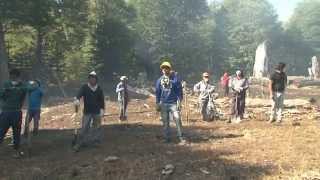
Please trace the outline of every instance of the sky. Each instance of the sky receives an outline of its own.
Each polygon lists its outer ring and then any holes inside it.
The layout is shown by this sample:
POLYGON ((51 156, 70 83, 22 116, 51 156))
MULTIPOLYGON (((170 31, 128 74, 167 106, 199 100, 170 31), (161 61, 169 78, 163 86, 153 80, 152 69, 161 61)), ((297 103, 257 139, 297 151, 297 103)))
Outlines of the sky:
MULTIPOLYGON (((299 2, 304 1, 302 0, 268 0, 275 8, 276 9, 279 16, 279 20, 284 22, 288 21, 294 10, 296 6, 299 2)), ((214 1, 212 0, 206 0, 209 2, 214 1)))

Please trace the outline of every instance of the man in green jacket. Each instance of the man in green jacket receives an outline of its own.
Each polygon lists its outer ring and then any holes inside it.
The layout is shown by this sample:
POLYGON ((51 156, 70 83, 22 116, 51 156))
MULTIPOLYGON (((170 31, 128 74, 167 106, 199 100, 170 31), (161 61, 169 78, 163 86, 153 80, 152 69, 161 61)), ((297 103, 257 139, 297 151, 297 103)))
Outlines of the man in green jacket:
POLYGON ((28 91, 28 87, 27 84, 23 83, 20 78, 20 73, 17 69, 10 70, 10 80, 4 83, 3 87, 0 91, 0 100, 2 103, 0 118, 0 144, 2 143, 7 132, 11 126, 13 133, 13 142, 15 151, 16 151, 14 156, 18 158, 23 154, 19 149, 20 143, 21 130, 22 118, 22 111, 21 111, 26 95, 28 91))

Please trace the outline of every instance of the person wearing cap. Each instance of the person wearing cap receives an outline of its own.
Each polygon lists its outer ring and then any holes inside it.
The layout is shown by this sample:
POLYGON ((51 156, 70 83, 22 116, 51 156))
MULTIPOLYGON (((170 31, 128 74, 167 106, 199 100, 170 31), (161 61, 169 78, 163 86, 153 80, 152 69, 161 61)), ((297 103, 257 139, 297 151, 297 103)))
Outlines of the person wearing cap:
POLYGON ((229 95, 229 82, 230 78, 227 72, 225 72, 223 76, 222 76, 220 80, 221 80, 221 86, 223 90, 224 94, 224 97, 228 97, 229 95))
POLYGON ((98 79, 97 75, 94 71, 89 74, 88 79, 88 83, 83 85, 80 89, 76 97, 74 102, 75 106, 80 106, 80 101, 82 98, 84 104, 83 113, 82 123, 78 138, 73 148, 75 152, 79 151, 80 147, 84 144, 84 140, 88 133, 92 122, 93 131, 92 132, 93 135, 91 140, 95 143, 100 143, 102 139, 101 124, 101 120, 104 114, 105 105, 104 98, 104 94, 102 88, 98 84, 98 79))
POLYGON ((194 85, 194 92, 199 93, 199 98, 200 110, 202 115, 202 119, 205 121, 209 121, 210 120, 209 117, 207 110, 207 106, 209 101, 209 98, 210 94, 214 92, 215 88, 215 86, 211 85, 209 81, 209 73, 205 72, 202 76, 203 79, 201 81, 194 85))
POLYGON ((276 67, 274 73, 270 76, 269 87, 270 99, 272 100, 272 104, 269 123, 272 123, 276 121, 279 123, 282 121, 282 114, 284 102, 284 94, 286 89, 287 81, 287 76, 285 72, 284 71, 286 65, 283 63, 279 63, 276 67))
POLYGON ((182 84, 180 79, 178 78, 176 73, 172 72, 172 65, 166 61, 161 64, 160 68, 163 75, 157 80, 156 85, 156 107, 157 111, 161 112, 161 118, 163 123, 164 129, 164 134, 165 142, 170 142, 170 115, 171 115, 176 124, 177 130, 177 135, 180 141, 181 146, 186 143, 186 142, 183 136, 182 129, 182 124, 180 114, 181 107, 180 106, 183 96, 182 84))
POLYGON ((120 111, 120 115, 119 117, 120 121, 128 120, 127 119, 127 106, 129 101, 129 97, 127 84, 128 78, 126 76, 122 76, 120 79, 120 81, 117 86, 116 88, 116 92, 118 96, 119 107, 120 111))
POLYGON ((23 83, 20 75, 20 71, 16 69, 12 69, 9 74, 10 76, 10 80, 5 82, 0 90, 0 101, 2 101, 2 108, 1 106, 2 111, 0 114, 0 144, 3 143, 4 138, 7 132, 10 127, 12 128, 13 136, 13 146, 15 150, 14 158, 22 157, 23 153, 20 149, 21 128, 22 120, 22 112, 21 110, 27 93, 33 89, 28 83, 23 83))
MULTIPOLYGON (((30 84, 34 87, 33 90, 28 93, 28 106, 27 119, 27 123, 30 123, 33 119, 34 121, 34 125, 33 134, 36 135, 38 134, 40 117, 41 110, 41 106, 43 94, 43 90, 41 89, 41 85, 39 80, 34 80, 36 81, 30 81, 30 84)), ((27 135, 28 130, 26 130, 27 126, 25 126, 25 129, 24 134, 27 135)))
POLYGON ((244 77, 244 73, 242 71, 238 70, 237 72, 236 70, 236 77, 232 78, 230 82, 229 81, 229 86, 232 91, 231 108, 231 116, 229 122, 232 122, 239 123, 242 121, 245 110, 245 106, 246 92, 249 87, 248 79, 244 77))

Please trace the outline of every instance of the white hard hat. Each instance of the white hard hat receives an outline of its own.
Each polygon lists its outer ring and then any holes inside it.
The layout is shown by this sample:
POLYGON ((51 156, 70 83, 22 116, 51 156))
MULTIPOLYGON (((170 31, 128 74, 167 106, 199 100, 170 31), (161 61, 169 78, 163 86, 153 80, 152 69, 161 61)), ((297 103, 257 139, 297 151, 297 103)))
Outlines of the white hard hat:
POLYGON ((126 77, 128 76, 121 76, 120 79, 121 81, 129 79, 126 77))
POLYGON ((237 76, 241 75, 241 71, 239 70, 237 70, 236 73, 237 76))
POLYGON ((89 76, 97 76, 97 73, 94 71, 93 71, 89 73, 89 76))

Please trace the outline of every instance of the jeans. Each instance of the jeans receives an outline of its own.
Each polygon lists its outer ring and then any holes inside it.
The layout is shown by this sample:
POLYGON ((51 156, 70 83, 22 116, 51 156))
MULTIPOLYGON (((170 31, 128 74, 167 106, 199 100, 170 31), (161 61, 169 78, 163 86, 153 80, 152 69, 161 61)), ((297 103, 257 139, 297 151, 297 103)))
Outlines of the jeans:
POLYGON ((270 120, 275 120, 276 116, 277 117, 277 121, 281 121, 282 119, 282 114, 284 103, 284 93, 282 92, 273 92, 274 95, 272 99, 272 104, 270 116, 270 120))
POLYGON ((101 119, 101 115, 97 114, 84 114, 82 120, 82 126, 79 132, 78 140, 77 144, 81 146, 82 145, 87 141, 92 142, 101 142, 102 140, 102 136, 101 119), (91 127, 92 124, 92 131, 91 133, 89 132, 91 127))
POLYGON ((27 114, 27 118, 28 122, 27 120, 25 127, 25 132, 24 130, 25 134, 27 131, 28 133, 27 128, 29 128, 29 124, 33 119, 34 121, 34 132, 38 132, 39 128, 40 115, 41 111, 40 109, 36 110, 29 110, 27 114))
POLYGON ((177 135, 180 140, 182 140, 183 136, 182 133, 182 124, 179 110, 178 109, 177 104, 161 104, 161 116, 163 124, 164 130, 164 135, 166 140, 169 140, 170 138, 170 114, 172 114, 173 118, 174 122, 175 120, 177 131, 177 135))
POLYGON ((22 112, 20 111, 14 111, 12 112, 2 112, 0 115, 0 144, 2 143, 7 132, 10 127, 12 128, 13 132, 13 139, 14 149, 18 150, 20 145, 21 128, 22 118, 22 112))

